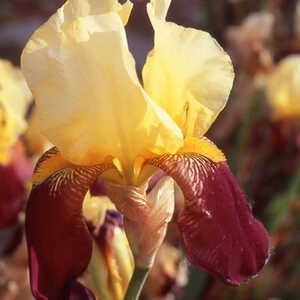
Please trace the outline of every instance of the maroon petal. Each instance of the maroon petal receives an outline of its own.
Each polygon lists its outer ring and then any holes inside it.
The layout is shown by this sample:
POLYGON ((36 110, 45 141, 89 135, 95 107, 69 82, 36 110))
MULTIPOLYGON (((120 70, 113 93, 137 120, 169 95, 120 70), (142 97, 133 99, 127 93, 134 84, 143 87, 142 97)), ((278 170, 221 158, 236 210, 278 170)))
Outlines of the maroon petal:
POLYGON ((92 185, 90 189, 90 191, 91 195, 96 196, 105 196, 106 194, 105 186, 103 180, 101 178, 97 178, 95 182, 92 185))
MULTIPOLYGON (((92 248, 92 242, 82 215, 82 203, 85 195, 89 187, 95 180, 98 175, 112 165, 107 164, 91 167, 83 167, 69 166, 56 171, 39 184, 35 184, 31 192, 27 207, 26 218, 26 232, 30 269, 31 287, 34 295, 37 299, 46 300, 61 300, 65 299, 65 294, 71 281, 81 274, 87 266, 90 259, 92 248)), ((40 160, 35 171, 41 173, 44 164, 49 169, 48 161, 54 161, 56 156, 60 156, 56 149, 50 149, 40 160)))
POLYGON ((10 160, 6 165, 0 165, 0 230, 7 227, 14 226, 17 222, 18 215, 24 205, 25 197, 25 182, 31 177, 32 173, 32 168, 24 153, 22 145, 18 142, 13 148, 10 154, 11 155, 10 160))
POLYGON ((89 289, 78 282, 73 280, 67 289, 67 292, 65 297, 64 300, 96 300, 95 296, 93 294, 89 289))
POLYGON ((229 284, 238 285, 246 281, 257 274, 269 258, 269 240, 267 232, 261 223, 254 218, 246 197, 239 187, 225 162, 215 163, 201 155, 194 153, 186 153, 175 155, 165 155, 149 162, 159 167, 175 179, 183 191, 185 198, 185 206, 179 217, 178 223, 187 257, 197 268, 205 270, 229 284))

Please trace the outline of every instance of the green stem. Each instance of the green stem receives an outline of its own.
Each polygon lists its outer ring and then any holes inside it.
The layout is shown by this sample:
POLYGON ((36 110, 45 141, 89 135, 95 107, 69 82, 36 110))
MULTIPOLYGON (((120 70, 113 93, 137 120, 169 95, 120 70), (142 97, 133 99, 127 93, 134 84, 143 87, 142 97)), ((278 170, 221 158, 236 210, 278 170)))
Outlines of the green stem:
POLYGON ((300 168, 299 166, 296 172, 291 179, 286 190, 274 197, 266 209, 265 216, 267 226, 268 230, 272 233, 277 230, 285 216, 286 216, 290 208, 292 203, 296 198, 300 191, 300 168))
POLYGON ((138 300, 141 292, 150 270, 150 268, 142 268, 136 267, 133 274, 128 287, 124 300, 138 300))
POLYGON ((241 160, 242 150, 248 137, 255 122, 259 117, 262 114, 263 110, 264 93, 261 89, 257 89, 253 96, 252 102, 242 121, 240 128, 237 134, 237 140, 232 150, 231 156, 229 157, 229 161, 232 172, 236 174, 241 160))

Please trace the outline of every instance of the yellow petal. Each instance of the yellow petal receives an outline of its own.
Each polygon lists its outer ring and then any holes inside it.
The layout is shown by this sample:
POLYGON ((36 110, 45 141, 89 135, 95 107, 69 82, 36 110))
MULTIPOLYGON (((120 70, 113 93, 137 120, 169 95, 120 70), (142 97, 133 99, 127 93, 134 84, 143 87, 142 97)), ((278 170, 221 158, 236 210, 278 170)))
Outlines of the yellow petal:
POLYGON ((107 210, 116 210, 116 209, 114 205, 107 196, 93 196, 88 192, 85 197, 83 204, 83 215, 87 220, 92 222, 95 227, 102 226, 104 222, 107 210))
POLYGON ((128 49, 125 31, 120 17, 115 13, 110 13, 80 17, 75 16, 73 21, 66 26, 60 26, 64 19, 64 12, 62 7, 51 19, 35 32, 25 48, 22 57, 22 67, 27 80, 36 100, 37 114, 39 115, 41 131, 52 143, 58 147, 64 158, 76 164, 87 165, 101 163, 106 156, 116 157, 120 160, 127 179, 131 177, 133 163, 137 155, 144 151, 149 150, 159 153, 167 152, 174 153, 183 143, 180 130, 167 113, 149 98, 140 85, 135 69, 135 63, 128 49))
POLYGON ((112 240, 106 241, 104 240, 100 245, 95 242, 91 259, 89 266, 89 270, 91 277, 93 290, 96 292, 100 299, 110 299, 119 300, 124 299, 124 295, 133 272, 134 263, 131 251, 124 230, 117 226, 113 230, 112 240))
POLYGON ((34 110, 30 116, 28 123, 28 127, 25 133, 25 138, 27 147, 30 152, 30 154, 39 156, 41 155, 48 150, 54 146, 41 134, 39 126, 39 121, 35 108, 34 110))
POLYGON ((280 62, 278 66, 270 77, 267 86, 267 98, 273 110, 275 119, 281 119, 289 117, 300 117, 300 55, 291 55, 286 58, 280 62))
POLYGON ((18 68, 15 67, 8 61, 0 59, 0 162, 3 163, 7 160, 7 151, 15 142, 19 135, 23 133, 26 128, 25 115, 29 104, 32 97, 21 72, 18 68))
MULTIPOLYGON (((130 16, 131 11, 133 6, 132 2, 131 2, 128 0, 122 5, 121 4, 121 9, 118 10, 119 15, 122 20, 123 24, 126 25, 130 16)), ((119 3, 118 5, 120 5, 119 3)))
POLYGON ((214 162, 219 162, 226 161, 226 157, 220 149, 218 149, 216 145, 208 139, 204 137, 200 139, 191 137, 190 138, 186 138, 184 141, 184 145, 177 153, 177 154, 190 153, 195 153, 199 154, 208 158, 214 162))
POLYGON ((131 1, 127 0, 122 6, 118 0, 68 0, 58 12, 62 16, 58 21, 61 25, 63 27, 68 25, 74 21, 74 18, 85 17, 91 15, 96 15, 110 13, 114 12, 118 14, 122 20, 123 24, 126 25, 131 12, 133 5, 131 1))
POLYGON ((145 90, 153 100, 166 110, 181 128, 184 134, 191 136, 195 135, 202 136, 208 129, 226 103, 232 86, 234 76, 232 64, 229 57, 215 40, 206 32, 189 28, 185 28, 164 20, 169 3, 167 0, 154 0, 146 6, 155 34, 154 49, 150 52, 143 70, 143 77, 145 90))
POLYGON ((154 14, 157 18, 165 20, 169 7, 171 3, 171 0, 151 0, 151 4, 154 10, 154 14))

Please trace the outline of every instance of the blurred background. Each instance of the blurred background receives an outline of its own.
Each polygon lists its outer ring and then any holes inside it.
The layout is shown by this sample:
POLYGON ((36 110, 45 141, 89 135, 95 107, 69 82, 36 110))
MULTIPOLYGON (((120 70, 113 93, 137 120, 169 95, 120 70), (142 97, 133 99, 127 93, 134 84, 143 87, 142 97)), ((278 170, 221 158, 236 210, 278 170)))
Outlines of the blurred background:
MULTIPOLYGON (((269 262, 261 273, 247 284, 237 288, 227 286, 207 274, 196 270, 184 261, 174 227, 170 225, 168 241, 178 252, 171 261, 167 250, 161 254, 165 259, 160 259, 157 272, 146 287, 143 299, 263 299, 300 299, 300 125, 300 63, 295 73, 298 80, 293 81, 292 92, 286 95, 287 99, 284 105, 278 106, 276 86, 270 87, 270 76, 277 72, 281 62, 293 55, 300 54, 300 1, 292 0, 173 0, 167 19, 178 24, 207 31, 214 37, 230 55, 234 65, 236 76, 234 86, 227 106, 207 134, 225 153, 232 171, 248 196, 253 207, 254 215, 261 220, 270 233, 272 246, 272 255, 269 262)), ((0 57, 19 65, 21 51, 32 32, 63 4, 64 0, 0 0, 0 57)), ((26 255, 22 239, 23 213, 20 209, 17 225, 11 229, 2 231, 0 253, 0 300, 23 300, 32 299, 29 290, 26 267, 26 255)), ((126 29, 130 48, 136 59, 138 72, 140 73, 148 52, 153 46, 153 32, 145 10, 145 0, 134 0, 135 6, 126 29)), ((291 77, 284 72, 279 74, 279 81, 291 86, 291 77)), ((30 147, 27 139, 27 152, 35 152, 30 147)), ((27 117, 31 119, 30 108, 27 117)))

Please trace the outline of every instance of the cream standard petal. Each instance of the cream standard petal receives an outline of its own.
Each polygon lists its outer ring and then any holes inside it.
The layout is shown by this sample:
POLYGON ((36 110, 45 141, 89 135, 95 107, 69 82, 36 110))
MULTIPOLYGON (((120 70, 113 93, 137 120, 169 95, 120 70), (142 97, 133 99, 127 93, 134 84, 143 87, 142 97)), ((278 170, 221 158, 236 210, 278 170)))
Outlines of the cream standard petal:
POLYGON ((202 136, 208 129, 226 103, 232 86, 234 76, 232 64, 230 58, 219 45, 208 33, 198 30, 182 27, 164 20, 169 3, 167 0, 156 0, 147 5, 148 14, 155 31, 155 45, 153 50, 149 54, 143 72, 144 87, 146 91, 152 99, 165 109, 182 129, 184 135, 198 135, 202 136))
POLYGON ((100 163, 105 157, 109 155, 120 159, 127 178, 132 176, 132 165, 137 155, 148 150, 160 153, 167 152, 175 152, 182 143, 182 136, 180 130, 167 114, 147 96, 141 87, 136 74, 134 61, 128 49, 125 32, 120 18, 116 13, 112 13, 78 18, 67 26, 63 31, 53 25, 59 23, 63 13, 59 11, 51 20, 36 31, 24 50, 22 57, 22 67, 36 100, 37 112, 40 118, 41 131, 52 143, 58 147, 64 157, 75 164, 93 164, 100 163))
POLYGON ((151 0, 151 3, 154 10, 154 14, 157 18, 165 20, 164 19, 166 18, 169 7, 171 3, 171 0, 151 0))
POLYGON ((267 98, 273 110, 274 114, 274 118, 281 119, 291 117, 300 117, 300 55, 291 55, 286 58, 280 62, 278 66, 270 77, 267 86, 267 98))
POLYGON ((20 70, 14 66, 8 61, 0 59, 0 163, 4 163, 7 159, 7 151, 15 142, 20 134, 22 134, 26 128, 25 114, 32 98, 31 94, 26 84, 23 76, 20 70))
POLYGON ((15 114, 15 118, 19 120, 20 125, 24 130, 25 123, 24 118, 32 97, 31 93, 28 88, 22 73, 19 68, 13 66, 9 61, 0 59, 0 98, 2 105, 5 105, 11 112, 11 113, 15 114))
POLYGON ((120 4, 118 0, 68 0, 64 5, 60 11, 63 15, 62 21, 64 25, 71 23, 75 18, 103 14, 107 13, 112 12, 118 13, 121 18, 124 25, 126 25, 132 9, 133 4, 128 0, 122 5, 120 4))

